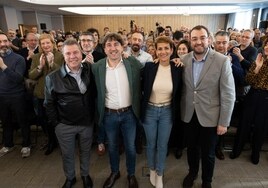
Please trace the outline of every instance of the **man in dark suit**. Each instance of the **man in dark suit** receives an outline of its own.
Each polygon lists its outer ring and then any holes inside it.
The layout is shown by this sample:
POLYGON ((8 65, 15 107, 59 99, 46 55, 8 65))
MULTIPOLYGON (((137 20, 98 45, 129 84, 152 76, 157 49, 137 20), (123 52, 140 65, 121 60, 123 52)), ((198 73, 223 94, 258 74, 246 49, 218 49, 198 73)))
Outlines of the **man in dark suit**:
POLYGON ((97 105, 99 121, 98 120, 99 125, 103 124, 108 141, 108 146, 111 170, 111 174, 104 183, 103 188, 111 188, 120 176, 119 167, 120 158, 119 157, 119 141, 118 141, 120 132, 122 133, 125 149, 129 188, 137 188, 138 184, 135 175, 136 155, 135 144, 136 128, 137 122, 136 120, 139 116, 141 94, 140 96, 140 75, 142 64, 132 56, 122 60, 123 45, 124 43, 121 36, 114 33, 110 33, 104 38, 103 45, 107 58, 105 58, 92 65, 93 75, 94 73, 97 89, 97 105))
POLYGON ((105 54, 102 53, 94 50, 94 35, 92 33, 88 32, 83 32, 79 37, 79 42, 81 46, 83 54, 83 62, 93 63, 99 61, 101 59, 106 57, 105 54))
POLYGON ((235 89, 233 76, 229 58, 219 53, 214 51, 208 47, 209 33, 207 28, 201 25, 198 25, 193 28, 190 33, 191 46, 193 50, 192 52, 182 57, 182 61, 185 65, 183 75, 183 86, 181 102, 181 118, 186 124, 187 152, 187 157, 189 168, 189 174, 184 178, 183 187, 192 187, 194 182, 197 177, 199 169, 199 163, 200 157, 202 162, 202 188, 211 188, 212 179, 215 161, 215 147, 217 140, 217 135, 221 135, 225 134, 229 125, 235 100, 235 89))
MULTIPOLYGON (((218 31, 215 35, 214 47, 215 51, 216 51, 230 58, 232 70, 236 88, 241 87, 245 82, 245 72, 242 67, 237 56, 235 54, 228 52, 229 34, 228 32, 224 31, 218 31)), ((215 153, 216 151, 216 157, 221 160, 224 160, 224 155, 222 151, 222 138, 225 136, 219 136, 218 144, 217 142, 215 153)), ((236 114, 233 113, 232 118, 233 121, 234 119, 236 114)), ((237 104, 236 102, 235 105, 237 104)), ((236 108, 235 106, 234 109, 236 108)), ((242 112, 237 112, 240 113, 242 112)))
POLYGON ((25 77, 28 78, 28 72, 31 66, 32 60, 32 56, 37 53, 39 52, 38 47, 38 40, 37 36, 33 33, 29 33, 26 35, 26 39, 27 47, 21 49, 18 53, 22 56, 23 56, 26 62, 26 66, 25 77))

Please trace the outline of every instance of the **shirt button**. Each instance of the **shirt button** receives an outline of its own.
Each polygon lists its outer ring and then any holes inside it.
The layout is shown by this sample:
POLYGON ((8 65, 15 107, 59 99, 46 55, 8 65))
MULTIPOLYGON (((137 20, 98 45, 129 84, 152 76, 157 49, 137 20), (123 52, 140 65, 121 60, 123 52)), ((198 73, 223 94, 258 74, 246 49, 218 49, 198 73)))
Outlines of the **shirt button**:
POLYGON ((194 91, 194 94, 197 94, 197 91, 194 91))

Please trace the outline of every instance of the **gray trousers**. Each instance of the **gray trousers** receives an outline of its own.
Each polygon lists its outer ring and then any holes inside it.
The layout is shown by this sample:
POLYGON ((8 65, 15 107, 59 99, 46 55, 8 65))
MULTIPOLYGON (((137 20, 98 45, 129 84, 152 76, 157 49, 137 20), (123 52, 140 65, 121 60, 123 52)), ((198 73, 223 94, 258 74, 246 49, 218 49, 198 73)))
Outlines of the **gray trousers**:
POLYGON ((60 123, 56 126, 55 131, 61 150, 62 154, 63 166, 64 172, 67 179, 72 180, 75 176, 75 150, 76 136, 78 136, 79 147, 80 171, 80 175, 83 176, 87 176, 89 173, 89 167, 90 153, 93 136, 93 124, 89 126, 84 126, 68 125, 60 123))

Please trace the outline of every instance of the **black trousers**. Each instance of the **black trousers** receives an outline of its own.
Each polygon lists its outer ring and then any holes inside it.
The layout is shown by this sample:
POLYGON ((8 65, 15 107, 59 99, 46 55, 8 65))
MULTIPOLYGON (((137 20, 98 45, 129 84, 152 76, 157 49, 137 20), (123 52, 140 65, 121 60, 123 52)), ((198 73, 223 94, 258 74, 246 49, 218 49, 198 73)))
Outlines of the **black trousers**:
POLYGON ((30 126, 27 120, 26 104, 25 95, 23 94, 19 96, 0 96, 0 119, 2 120, 3 130, 3 145, 6 147, 12 147, 14 146, 13 137, 13 132, 15 127, 14 125, 14 121, 18 124, 21 129, 22 136, 23 140, 22 143, 22 147, 29 147, 30 145, 30 126))
POLYGON ((251 132, 251 130, 253 130, 252 145, 252 154, 254 155, 258 155, 260 151, 264 141, 266 134, 267 136, 268 126, 268 91, 263 90, 259 90, 251 88, 245 99, 244 104, 244 110, 243 108, 240 124, 238 127, 237 132, 235 139, 233 150, 234 155, 239 156, 251 132))
POLYGON ((202 127, 199 122, 196 114, 195 112, 190 122, 185 125, 185 133, 187 149, 187 157, 189 168, 189 173, 193 175, 197 175, 199 170, 199 163, 201 158, 202 170, 202 181, 205 182, 212 182, 212 178, 215 164, 215 148, 217 141, 218 136, 217 135, 217 128, 215 127, 202 127))

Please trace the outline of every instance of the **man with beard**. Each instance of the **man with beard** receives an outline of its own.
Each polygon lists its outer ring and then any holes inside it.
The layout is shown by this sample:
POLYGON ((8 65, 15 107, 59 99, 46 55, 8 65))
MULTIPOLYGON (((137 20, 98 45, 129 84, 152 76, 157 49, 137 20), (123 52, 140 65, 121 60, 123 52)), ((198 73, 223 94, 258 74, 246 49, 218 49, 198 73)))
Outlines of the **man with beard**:
POLYGON ((190 35, 191 47, 193 51, 182 57, 182 61, 185 65, 183 75, 183 87, 181 101, 181 119, 186 123, 185 130, 185 138, 187 138, 187 157, 189 168, 189 172, 183 181, 183 187, 192 187, 194 182, 197 177, 199 169, 199 163, 200 157, 202 162, 202 188, 208 188, 212 187, 211 185, 215 162, 215 146, 217 142, 217 135, 222 135, 226 133, 229 125, 235 100, 235 87, 229 58, 219 53, 214 51, 208 47, 209 30, 204 26, 198 25, 191 30, 190 35))
POLYGON ((23 77, 25 70, 25 60, 21 56, 14 53, 10 48, 10 42, 6 34, 0 32, 0 96, 0 119, 2 120, 3 130, 3 146, 0 152, 0 157, 10 152, 14 149, 13 137, 13 133, 14 127, 11 120, 16 119, 17 122, 21 129, 23 139, 21 152, 23 158, 30 156, 30 128, 27 122, 26 116, 25 112, 26 112, 25 90, 23 82, 25 77, 23 77))
POLYGON ((146 62, 152 62, 153 60, 152 56, 148 53, 142 50, 141 49, 144 41, 144 37, 143 36, 140 32, 135 32, 132 34, 131 41, 131 49, 130 49, 127 51, 128 55, 134 56, 135 58, 141 62, 143 66, 144 66, 146 62))
POLYGON ((92 33, 88 32, 83 32, 79 37, 79 42, 81 46, 83 54, 83 62, 93 63, 98 61, 103 58, 106 57, 104 54, 94 50, 94 35, 92 33))

